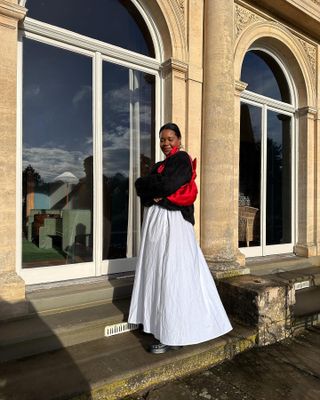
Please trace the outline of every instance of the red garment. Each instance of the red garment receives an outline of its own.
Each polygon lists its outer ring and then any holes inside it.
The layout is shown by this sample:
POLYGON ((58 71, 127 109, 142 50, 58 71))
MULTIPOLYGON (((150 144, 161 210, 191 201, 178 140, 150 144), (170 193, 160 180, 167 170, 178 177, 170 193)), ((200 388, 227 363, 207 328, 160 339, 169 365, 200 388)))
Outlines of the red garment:
MULTIPOLYGON (((168 196, 167 195, 167 199, 174 204, 181 206, 189 206, 193 204, 196 199, 198 192, 197 186, 195 181, 196 177, 196 159, 192 160, 189 155, 192 169, 192 176, 190 181, 182 186, 174 193, 168 196)), ((157 172, 161 174, 165 168, 166 159, 159 167, 158 166, 157 172)), ((170 152, 166 158, 167 158, 177 153, 180 150, 175 146, 170 152)))

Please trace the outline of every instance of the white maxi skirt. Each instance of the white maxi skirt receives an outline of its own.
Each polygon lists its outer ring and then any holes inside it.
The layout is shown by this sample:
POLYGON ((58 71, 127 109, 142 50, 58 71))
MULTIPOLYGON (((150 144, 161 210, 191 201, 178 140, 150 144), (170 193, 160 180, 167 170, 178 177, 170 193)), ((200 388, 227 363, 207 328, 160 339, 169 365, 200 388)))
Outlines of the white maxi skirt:
POLYGON ((151 333, 162 343, 168 345, 189 345, 199 343, 216 338, 230 331, 232 327, 222 304, 214 282, 201 250, 196 240, 193 225, 185 220, 180 211, 170 211, 155 205, 145 210, 141 239, 141 245, 136 268, 136 272, 131 302, 128 323, 143 324, 143 330, 147 333, 151 333))

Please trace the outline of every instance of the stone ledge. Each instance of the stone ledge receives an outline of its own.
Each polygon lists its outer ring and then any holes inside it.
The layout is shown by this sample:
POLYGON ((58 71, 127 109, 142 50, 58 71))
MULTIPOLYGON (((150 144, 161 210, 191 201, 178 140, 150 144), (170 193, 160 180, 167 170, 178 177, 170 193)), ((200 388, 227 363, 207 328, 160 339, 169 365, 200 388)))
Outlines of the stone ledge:
POLYGON ((233 261, 228 262, 218 261, 213 261, 207 258, 206 260, 209 268, 212 275, 215 279, 219 279, 230 278, 235 276, 246 275, 250 273, 250 269, 246 267, 242 266, 237 262, 233 261))
POLYGON ((218 290, 227 313, 240 322, 250 326, 254 326, 258 328, 257 344, 262 346, 277 342, 291 335, 290 332, 290 308, 295 302, 294 290, 288 284, 281 282, 277 282, 268 278, 264 278, 250 274, 223 279, 217 282, 218 290))

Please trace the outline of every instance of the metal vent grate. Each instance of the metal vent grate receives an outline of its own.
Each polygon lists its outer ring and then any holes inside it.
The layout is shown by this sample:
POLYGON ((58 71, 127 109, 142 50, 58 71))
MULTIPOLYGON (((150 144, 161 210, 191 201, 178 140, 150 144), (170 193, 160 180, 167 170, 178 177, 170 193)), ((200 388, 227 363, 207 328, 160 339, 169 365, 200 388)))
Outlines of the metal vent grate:
POLYGON ((294 286, 295 290, 298 290, 310 287, 310 282, 309 280, 307 281, 303 281, 294 283, 294 286))
POLYGON ((134 330, 138 329, 139 325, 135 324, 132 324, 125 322, 121 323, 108 326, 105 327, 105 337, 108 337, 119 334, 134 330))

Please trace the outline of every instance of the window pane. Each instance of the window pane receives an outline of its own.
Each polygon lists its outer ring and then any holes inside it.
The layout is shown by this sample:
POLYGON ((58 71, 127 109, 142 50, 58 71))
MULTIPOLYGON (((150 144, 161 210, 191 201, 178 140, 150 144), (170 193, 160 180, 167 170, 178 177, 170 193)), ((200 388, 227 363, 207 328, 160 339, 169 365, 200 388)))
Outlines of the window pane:
POLYGON ((155 57, 154 49, 151 37, 147 27, 143 19, 135 7, 130 0, 53 0, 28 0, 26 6, 28 10, 27 16, 86 36, 152 57, 155 57))
POLYGON ((248 84, 247 89, 249 90, 274 99, 288 103, 291 103, 290 93, 287 81, 281 68, 274 58, 262 51, 253 50, 246 53, 242 68, 241 80, 248 84))
POLYGON ((134 183, 137 178, 148 171, 154 159, 153 149, 154 117, 154 76, 109 63, 105 62, 103 66, 103 207, 104 211, 103 218, 103 259, 111 259, 135 256, 137 251, 141 219, 140 214, 140 203, 135 192, 134 183))
POLYGON ((267 201, 266 239, 266 245, 289 243, 291 242, 291 117, 268 110, 267 127, 267 201))
POLYGON ((90 58, 30 40, 25 39, 23 57, 23 256, 23 267, 30 267, 92 261, 92 224, 93 218, 92 167, 92 62, 90 58))
POLYGON ((240 167, 239 190, 239 247, 260 246, 260 212, 261 206, 260 202, 261 162, 261 108, 256 107, 248 104, 242 103, 241 108, 240 133, 240 167))

